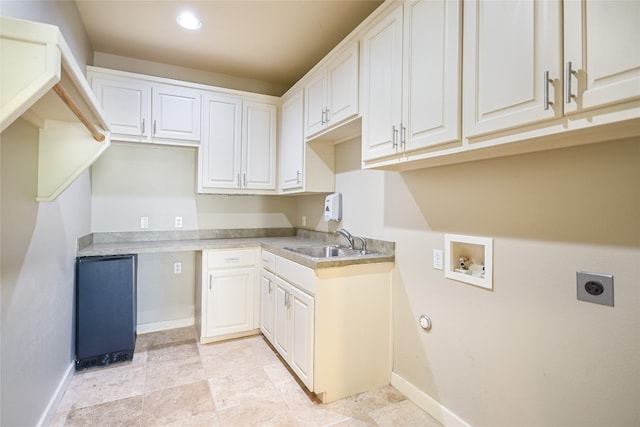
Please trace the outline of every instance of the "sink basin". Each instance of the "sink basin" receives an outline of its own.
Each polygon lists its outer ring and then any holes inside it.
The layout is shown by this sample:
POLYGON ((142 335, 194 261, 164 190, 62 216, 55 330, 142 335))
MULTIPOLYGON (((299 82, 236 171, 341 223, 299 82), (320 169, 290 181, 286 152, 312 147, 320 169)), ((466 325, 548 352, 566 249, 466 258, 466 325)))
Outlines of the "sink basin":
POLYGON ((370 251, 365 251, 353 249, 343 248, 336 245, 325 245, 323 246, 288 247, 285 247, 284 249, 314 258, 322 258, 345 257, 367 255, 375 254, 370 251))

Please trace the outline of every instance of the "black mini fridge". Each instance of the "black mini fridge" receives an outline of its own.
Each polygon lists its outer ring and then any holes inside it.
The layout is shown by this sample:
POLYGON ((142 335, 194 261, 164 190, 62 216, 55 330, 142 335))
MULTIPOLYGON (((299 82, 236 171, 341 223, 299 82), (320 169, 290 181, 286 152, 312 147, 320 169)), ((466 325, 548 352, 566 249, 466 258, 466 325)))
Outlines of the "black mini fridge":
POLYGON ((137 255, 118 255, 116 256, 102 256, 78 257, 76 261, 76 370, 99 366, 132 359, 136 340, 136 283, 137 255))

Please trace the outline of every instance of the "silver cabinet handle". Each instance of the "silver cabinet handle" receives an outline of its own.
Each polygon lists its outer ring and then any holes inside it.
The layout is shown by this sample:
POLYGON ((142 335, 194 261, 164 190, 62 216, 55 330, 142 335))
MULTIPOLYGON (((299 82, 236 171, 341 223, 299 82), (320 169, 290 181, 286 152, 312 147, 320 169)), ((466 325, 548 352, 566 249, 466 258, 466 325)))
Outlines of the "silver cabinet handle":
POLYGON ((268 291, 271 295, 272 291, 272 281, 269 279, 267 279, 268 283, 268 291))
POLYGON ((325 111, 323 108, 321 115, 321 125, 325 125, 326 124, 325 111))
POLYGON ((246 173, 243 173, 243 187, 247 187, 247 182, 246 173))
POLYGON ((141 132, 143 136, 145 132, 145 118, 142 119, 141 128, 141 132))
POLYGON ((330 120, 330 113, 329 115, 330 111, 327 107, 325 110, 325 120, 326 124, 328 124, 330 120))
POLYGON ((392 146, 394 149, 396 148, 398 144, 397 143, 398 130, 397 130, 395 125, 393 125, 392 128, 392 146))
POLYGON ((154 120, 153 123, 153 135, 157 134, 156 133, 156 120, 154 120))
POLYGON ((225 262, 238 262, 240 260, 239 257, 232 257, 228 258, 225 258, 225 262))
POLYGON ((209 290, 213 289, 212 288, 212 277, 213 276, 209 275, 209 290))
POLYGON ((572 69, 572 62, 568 61, 565 65, 565 103, 570 105, 572 98, 575 98, 575 94, 574 96, 571 92, 572 75, 577 77, 577 72, 572 69))
POLYGON ((297 174, 296 177, 296 183, 299 184, 301 183, 301 171, 298 170, 296 173, 297 174))
POLYGON ((543 77, 543 81, 544 89, 543 93, 544 97, 543 102, 544 110, 548 110, 550 105, 553 105, 553 102, 549 100, 549 84, 553 82, 554 81, 549 78, 549 71, 545 71, 543 77))
POLYGON ((241 188, 241 175, 239 172, 237 175, 237 184, 238 188, 241 188))
POLYGON ((289 299, 289 292, 290 291, 286 290, 285 291, 284 306, 287 307, 288 307, 289 303, 288 305, 289 299))
POLYGON ((401 144, 403 147, 403 151, 406 144, 406 127, 401 125, 401 144))

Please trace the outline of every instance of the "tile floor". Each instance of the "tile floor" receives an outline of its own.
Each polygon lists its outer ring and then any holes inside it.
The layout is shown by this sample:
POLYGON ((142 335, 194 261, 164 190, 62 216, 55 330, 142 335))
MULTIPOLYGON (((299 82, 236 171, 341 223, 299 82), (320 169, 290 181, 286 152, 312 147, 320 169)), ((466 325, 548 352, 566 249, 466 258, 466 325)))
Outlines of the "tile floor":
POLYGON ((133 361, 77 372, 63 398, 53 422, 53 426, 210 426, 214 427, 243 426, 441 426, 438 422, 390 386, 364 393, 324 405, 316 402, 301 387, 261 336, 204 345, 197 343, 195 328, 191 327, 139 335, 133 361))

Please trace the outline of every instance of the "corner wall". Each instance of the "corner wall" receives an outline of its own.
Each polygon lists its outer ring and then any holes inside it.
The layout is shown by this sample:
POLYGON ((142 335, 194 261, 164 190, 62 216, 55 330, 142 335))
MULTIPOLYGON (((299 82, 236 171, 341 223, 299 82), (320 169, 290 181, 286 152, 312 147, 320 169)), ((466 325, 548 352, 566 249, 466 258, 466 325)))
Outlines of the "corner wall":
MULTIPOLYGON (((359 139, 336 146, 336 191, 343 192, 343 224, 351 233, 396 242, 396 263, 393 280, 394 344, 394 375, 416 387, 424 401, 436 401, 436 415, 451 422, 447 409, 461 420, 475 426, 628 426, 640 424, 640 369, 640 167, 640 140, 610 142, 421 170, 406 173, 360 170, 359 139), (432 269, 432 249, 444 249, 444 233, 469 234, 494 238, 494 271, 493 292, 445 278, 443 271, 432 269), (576 270, 614 274, 615 308, 576 300, 576 270), (430 314, 434 328, 427 333, 417 325, 420 314, 430 314)), ((323 197, 301 198, 298 215, 311 214, 322 209, 323 197)))
POLYGON ((51 416, 57 399, 61 398, 73 368, 72 362, 75 356, 73 331, 74 305, 74 266, 77 237, 90 232, 90 187, 88 171, 82 175, 53 202, 36 203, 38 147, 38 129, 19 119, 2 133, 0 146, 2 163, 1 226, 2 241, 1 280, 1 358, 0 362, 1 414, 0 424, 8 426, 37 425, 51 416))

